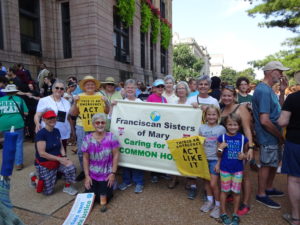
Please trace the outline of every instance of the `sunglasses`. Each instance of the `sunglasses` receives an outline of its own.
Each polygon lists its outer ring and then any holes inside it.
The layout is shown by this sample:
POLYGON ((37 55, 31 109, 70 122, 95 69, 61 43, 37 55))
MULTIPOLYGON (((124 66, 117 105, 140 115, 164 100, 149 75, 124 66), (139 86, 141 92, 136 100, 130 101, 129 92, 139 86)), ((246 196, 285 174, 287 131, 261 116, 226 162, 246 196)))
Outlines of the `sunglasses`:
POLYGON ((104 121, 97 121, 95 122, 94 122, 96 126, 97 124, 97 126, 101 124, 101 125, 105 125, 107 123, 104 121))
POLYGON ((164 88, 164 85, 159 85, 157 86, 155 87, 157 88, 164 88))
POLYGON ((56 90, 60 90, 63 91, 65 89, 62 87, 55 87, 56 90))
POLYGON ((231 90, 233 90, 234 92, 235 88, 233 85, 227 85, 223 88, 231 90))
POLYGON ((112 83, 107 83, 107 85, 114 86, 116 85, 112 83))

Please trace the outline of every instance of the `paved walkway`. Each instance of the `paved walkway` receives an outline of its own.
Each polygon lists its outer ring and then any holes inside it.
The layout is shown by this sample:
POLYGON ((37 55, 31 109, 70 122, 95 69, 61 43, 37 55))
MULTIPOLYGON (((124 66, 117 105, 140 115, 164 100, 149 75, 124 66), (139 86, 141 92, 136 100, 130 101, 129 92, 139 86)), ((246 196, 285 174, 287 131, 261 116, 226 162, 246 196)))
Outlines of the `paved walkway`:
MULTIPOLYGON (((151 184, 148 172, 146 178, 146 184, 143 194, 133 194, 134 186, 124 191, 116 191, 114 199, 109 205, 109 210, 105 213, 101 213, 97 203, 85 224, 92 225, 108 224, 117 225, 197 225, 208 225, 221 224, 217 221, 212 219, 206 214, 200 213, 199 208, 203 202, 201 198, 201 190, 195 200, 188 200, 184 188, 184 179, 180 177, 180 183, 175 189, 171 190, 167 189, 167 181, 161 178, 158 184, 151 184)), ((58 182, 55 195, 46 197, 40 194, 35 193, 33 189, 29 188, 29 184, 28 173, 34 170, 33 164, 34 150, 33 144, 27 142, 24 149, 25 161, 25 169, 21 171, 14 171, 12 178, 11 200, 15 206, 14 210, 24 223, 30 225, 51 225, 62 224, 64 220, 67 216, 73 204, 73 198, 61 192, 62 183, 58 182)), ((281 198, 276 199, 282 206, 281 210, 270 209, 254 201, 253 195, 252 209, 250 214, 241 218, 241 224, 270 225, 281 225, 288 224, 282 220, 281 215, 287 211, 288 201, 286 196, 281 198)), ((286 192, 286 178, 283 174, 276 177, 276 187, 286 192)), ((254 191, 256 190, 257 180, 257 175, 254 171, 251 175, 252 178, 254 191)), ((69 151, 69 156, 77 163, 77 157, 69 151)), ((82 183, 78 183, 77 186, 82 188, 82 183)), ((198 185, 201 187, 201 180, 198 185)))

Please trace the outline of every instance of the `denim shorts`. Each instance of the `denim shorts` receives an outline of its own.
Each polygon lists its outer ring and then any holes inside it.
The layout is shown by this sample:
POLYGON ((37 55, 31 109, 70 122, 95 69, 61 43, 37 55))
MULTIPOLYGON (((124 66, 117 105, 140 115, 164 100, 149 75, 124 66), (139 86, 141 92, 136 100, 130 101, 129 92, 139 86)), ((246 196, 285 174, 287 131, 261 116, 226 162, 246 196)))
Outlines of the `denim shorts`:
POLYGON ((277 145, 260 145, 260 161, 262 166, 274 167, 278 167, 280 160, 281 162, 282 157, 282 153, 281 148, 280 146, 276 144, 277 145))
POLYGON ((283 154, 282 166, 281 173, 287 174, 291 176, 300 177, 300 144, 293 143, 286 140, 285 143, 285 148, 283 154))
POLYGON ((219 160, 207 160, 208 164, 208 166, 210 174, 218 176, 220 175, 214 171, 214 169, 218 161, 219 160))

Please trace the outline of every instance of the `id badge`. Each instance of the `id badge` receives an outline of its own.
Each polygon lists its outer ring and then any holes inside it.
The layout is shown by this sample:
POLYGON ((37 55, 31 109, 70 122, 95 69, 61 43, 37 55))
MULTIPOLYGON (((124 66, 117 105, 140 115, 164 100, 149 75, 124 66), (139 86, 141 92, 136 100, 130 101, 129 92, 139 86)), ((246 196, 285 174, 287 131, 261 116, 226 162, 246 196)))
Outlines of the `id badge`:
POLYGON ((64 124, 66 116, 66 112, 62 111, 58 111, 57 116, 57 121, 59 122, 63 122, 64 124))

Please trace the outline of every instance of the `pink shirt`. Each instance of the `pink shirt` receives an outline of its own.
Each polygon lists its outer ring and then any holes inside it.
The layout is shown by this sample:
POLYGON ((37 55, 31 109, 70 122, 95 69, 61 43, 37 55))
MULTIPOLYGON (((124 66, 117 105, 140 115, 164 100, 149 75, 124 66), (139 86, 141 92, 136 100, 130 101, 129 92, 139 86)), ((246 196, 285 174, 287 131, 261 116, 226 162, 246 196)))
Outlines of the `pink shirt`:
POLYGON ((152 94, 147 98, 147 102, 151 102, 162 103, 167 103, 167 101, 165 97, 157 95, 157 94, 154 93, 152 94))

